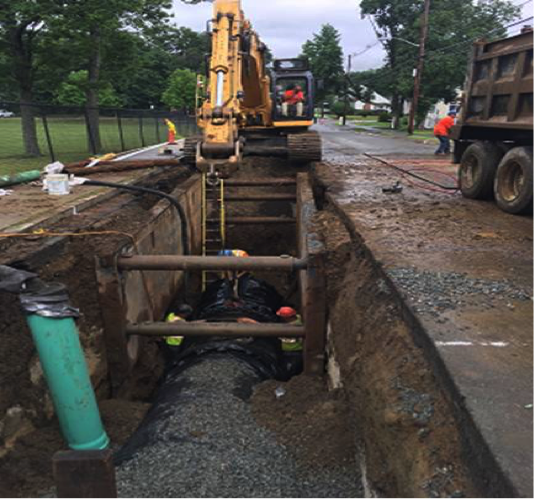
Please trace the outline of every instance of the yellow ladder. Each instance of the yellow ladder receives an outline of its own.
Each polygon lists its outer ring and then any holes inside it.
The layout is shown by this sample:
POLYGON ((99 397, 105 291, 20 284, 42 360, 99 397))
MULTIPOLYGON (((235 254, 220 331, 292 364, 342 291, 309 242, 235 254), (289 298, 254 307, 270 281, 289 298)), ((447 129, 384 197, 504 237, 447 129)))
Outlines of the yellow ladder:
MULTIPOLYGON (((224 197, 225 193, 224 180, 219 180, 217 184, 210 183, 207 175, 203 173, 202 178, 202 256, 216 256, 220 250, 225 249, 226 239, 225 205, 225 201, 224 197)), ((216 272, 203 271, 202 276, 202 290, 204 291, 209 283, 219 278, 216 272)))

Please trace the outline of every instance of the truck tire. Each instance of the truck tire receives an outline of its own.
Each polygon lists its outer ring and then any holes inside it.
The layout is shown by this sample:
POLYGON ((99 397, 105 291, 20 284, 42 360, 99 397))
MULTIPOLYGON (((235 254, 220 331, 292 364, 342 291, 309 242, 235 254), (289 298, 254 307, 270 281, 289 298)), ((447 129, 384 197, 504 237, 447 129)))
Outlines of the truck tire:
POLYGON ((468 147, 463 154, 461 159, 459 177, 460 188, 464 197, 472 199, 491 199, 493 196, 495 174, 500 161, 503 156, 503 152, 495 144, 487 142, 475 142, 468 147))
POLYGON ((520 214, 532 211, 533 201, 533 156, 532 147, 515 147, 506 154, 500 163, 498 167, 495 179, 494 188, 495 197, 497 204, 503 211, 513 214, 520 214))

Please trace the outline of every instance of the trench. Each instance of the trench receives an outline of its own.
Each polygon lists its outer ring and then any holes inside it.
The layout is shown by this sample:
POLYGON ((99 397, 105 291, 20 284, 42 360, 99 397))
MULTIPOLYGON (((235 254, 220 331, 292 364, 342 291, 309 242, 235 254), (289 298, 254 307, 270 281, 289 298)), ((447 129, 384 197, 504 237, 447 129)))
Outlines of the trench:
MULTIPOLYGON (((92 375, 105 425, 113 440, 119 497, 361 497, 375 494, 392 497, 431 495, 435 497, 473 495, 479 490, 463 448, 459 427, 463 424, 430 364, 411 335, 414 326, 395 291, 391 288, 362 241, 347 232, 340 217, 324 199, 316 184, 306 228, 326 249, 326 295, 328 319, 325 373, 322 377, 302 374, 302 353, 283 354, 280 339, 230 339, 185 340, 178 349, 169 349, 160 338, 130 338, 121 358, 110 357, 110 342, 105 338, 106 322, 116 320, 117 311, 101 293, 103 278, 114 281, 108 265, 129 243, 118 237, 108 242, 104 252, 91 248, 98 255, 96 279, 93 255, 87 259, 87 245, 74 241, 57 241, 46 251, 29 248, 24 266, 30 270, 41 268, 42 277, 64 281, 83 312, 80 330, 87 357, 107 360, 92 375), (72 275, 72 268, 84 269, 83 279, 72 275), (69 254, 68 264, 56 257, 69 254), (118 372, 123 379, 118 384, 113 375, 118 372)), ((52 453, 64 447, 49 407, 43 382, 18 381, 20 392, 30 394, 27 405, 38 415, 0 464, 12 496, 47 492, 53 484, 49 466, 52 453)), ((160 321, 186 301, 196 310, 201 304, 199 273, 190 273, 190 290, 184 294, 182 272, 133 272, 120 278, 129 306, 122 310, 131 322, 160 321)), ((155 199, 128 197, 129 201, 118 205, 113 224, 125 230, 130 222, 151 211, 150 228, 140 227, 138 249, 146 254, 179 252, 182 238, 174 209, 164 211, 155 199), (132 209, 127 223, 124 213, 132 209)), ((298 246, 304 229, 298 224, 228 225, 226 248, 245 250, 250 256, 299 256, 298 246)), ((199 180, 192 177, 173 178, 165 189, 180 199, 189 215, 192 254, 199 254, 199 180)), ((229 202, 227 217, 266 217, 299 218, 297 202, 229 202)), ((309 171, 309 167, 296 167, 281 160, 249 159, 234 178, 286 177, 309 171)), ((301 312, 296 272, 254 272, 254 277, 275 288, 283 303, 301 312)), ((23 344, 29 366, 37 364, 30 344, 23 344)), ((295 186, 276 186, 277 194, 291 193, 295 186)), ((241 194, 259 192, 257 188, 240 187, 241 194)), ((16 317, 14 301, 6 309, 16 317)), ((22 320, 16 320, 13 327, 23 329, 22 320)), ((20 248, 12 248, 13 254, 21 255, 20 248)))
MULTIPOLYGON (((242 339, 214 338, 186 338, 179 348, 162 345, 165 373, 159 381, 150 409, 137 430, 115 455, 119 496, 163 497, 357 497, 362 493, 353 439, 346 439, 352 428, 346 403, 340 391, 329 392, 324 378, 303 375, 302 351, 285 351, 279 338, 242 339)), ((296 222, 259 225, 228 225, 225 248, 245 250, 251 257, 288 255, 298 257, 298 228, 296 222)), ((299 291, 296 272, 256 271, 249 275, 262 286, 259 301, 270 310, 271 319, 242 311, 249 318, 276 322, 275 312, 282 306, 291 307, 301 314, 299 291)), ((228 219, 258 217, 296 219, 297 203, 284 201, 247 202, 227 202, 226 213, 228 219)), ((290 169, 284 161, 249 161, 232 180, 278 176, 295 176, 299 169, 290 169)), ((187 300, 199 318, 218 320, 215 308, 205 303, 207 295, 201 295, 198 275, 190 277, 197 285, 196 293, 177 293, 166 313, 178 309, 187 300)), ((228 198, 273 192, 271 187, 227 187, 228 198)), ((296 185, 274 186, 277 194, 296 194, 296 185)), ((226 310, 221 315, 230 314, 235 319, 235 312, 226 310)))

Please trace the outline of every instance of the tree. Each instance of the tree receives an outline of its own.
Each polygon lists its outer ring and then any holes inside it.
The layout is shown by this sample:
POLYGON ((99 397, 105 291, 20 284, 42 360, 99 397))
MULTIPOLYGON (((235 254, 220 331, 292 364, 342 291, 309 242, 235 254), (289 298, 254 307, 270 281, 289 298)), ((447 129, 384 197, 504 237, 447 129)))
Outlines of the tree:
MULTIPOLYGON (((441 99, 452 100, 464 81, 472 42, 480 37, 493 38, 505 35, 504 25, 513 19, 519 10, 508 0, 493 0, 489 2, 479 3, 472 0, 432 0, 427 45, 427 53, 422 81, 420 102, 417 114, 419 121, 425 116, 430 106, 441 99)), ((424 0, 362 0, 360 5, 362 16, 372 16, 377 33, 381 39, 387 54, 386 64, 377 78, 370 74, 366 83, 371 89, 375 85, 383 86, 387 82, 388 91, 375 91, 391 98, 394 120, 397 125, 402 114, 403 100, 411 99, 413 92, 413 77, 412 72, 416 64, 421 20, 424 0)))
POLYGON ((311 68, 315 78, 323 81, 323 88, 317 93, 317 99, 320 101, 324 100, 329 95, 337 93, 343 83, 344 68, 343 65, 343 52, 340 43, 340 34, 331 24, 324 24, 319 34, 315 34, 312 40, 306 41, 302 48, 302 54, 309 60, 311 68))
POLYGON ((34 59, 36 45, 46 23, 53 17, 58 15, 60 7, 59 3, 51 0, 41 0, 37 2, 30 0, 0 0, 0 50, 3 64, 11 69, 11 82, 6 77, 2 78, 4 85, 14 84, 19 98, 23 141, 26 154, 36 156, 40 155, 40 151, 37 136, 34 108, 32 106, 35 74, 34 59))
POLYGON ((162 106, 161 98, 167 87, 169 78, 176 69, 188 69, 197 73, 204 73, 205 56, 209 51, 209 36, 205 33, 198 33, 187 28, 177 28, 170 26, 160 26, 156 29, 144 31, 142 35, 138 37, 136 45, 136 53, 133 58, 138 63, 134 71, 130 72, 129 76, 118 89, 119 93, 124 96, 128 106, 138 107, 162 106))
POLYGON ((181 109, 186 110, 194 108, 195 104, 196 88, 197 83, 195 73, 187 69, 177 69, 171 76, 169 80, 167 89, 162 96, 162 101, 172 109, 181 109))
MULTIPOLYGON (((69 76, 66 81, 62 83, 56 93, 56 103, 67 106, 75 106, 84 107, 86 100, 86 88, 88 84, 88 71, 81 70, 76 72, 72 72, 69 76)), ((113 87, 108 81, 100 87, 98 93, 99 102, 101 106, 108 107, 120 107, 122 104, 113 87)))
POLYGON ((167 21, 169 17, 168 11, 172 5, 172 0, 86 0, 82 2, 78 0, 69 0, 62 10, 62 16, 61 23, 55 23, 54 29, 65 36, 69 36, 85 55, 85 68, 88 73, 87 85, 85 90, 88 127, 92 137, 92 142, 97 153, 101 148, 101 142, 99 130, 99 90, 102 83, 102 73, 104 48, 108 40, 116 36, 117 32, 124 32, 130 30, 138 30, 151 29, 167 21))

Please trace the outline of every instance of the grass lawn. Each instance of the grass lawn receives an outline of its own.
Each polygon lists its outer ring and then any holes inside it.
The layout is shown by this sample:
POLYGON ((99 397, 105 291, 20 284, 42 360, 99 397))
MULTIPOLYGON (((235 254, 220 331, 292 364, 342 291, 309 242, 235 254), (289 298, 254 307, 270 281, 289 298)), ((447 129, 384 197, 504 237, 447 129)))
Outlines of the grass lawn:
POLYGON ((378 117, 376 116, 350 116, 350 119, 355 122, 362 122, 377 123, 378 121, 378 117))
POLYGON ((420 141, 430 140, 434 138, 434 135, 433 130, 415 130, 413 135, 407 137, 413 140, 420 141))
MULTIPOLYGON (((42 121, 37 118, 37 128, 38 140, 42 155, 38 157, 24 156, 20 118, 1 118, 0 123, 0 175, 10 174, 35 169, 41 169, 51 162, 50 156, 42 121)), ((85 123, 83 117, 55 117, 49 116, 48 121, 53 149, 57 160, 66 163, 82 160, 91 156, 88 145, 85 123)), ((116 118, 100 117, 100 131, 103 149, 102 153, 117 152, 122 152, 121 142, 116 118)), ((139 122, 137 118, 123 118, 122 122, 125 151, 142 147, 139 129, 139 122)), ((145 118, 143 129, 145 145, 151 145, 165 141, 167 132, 163 119, 159 123, 159 140, 156 131, 156 122, 154 118, 145 118)), ((187 132, 178 126, 178 133, 187 132)))
POLYGON ((401 134, 412 140, 420 142, 431 140, 434 138, 433 130, 415 130, 413 135, 407 135, 407 126, 402 126, 399 130, 395 130, 391 129, 391 123, 386 122, 382 122, 374 121, 363 122, 358 119, 355 120, 356 126, 356 130, 359 131, 368 132, 369 129, 363 127, 371 127, 375 129, 379 132, 384 131, 389 131, 393 134, 401 134), (360 127, 357 125, 361 125, 360 127))

